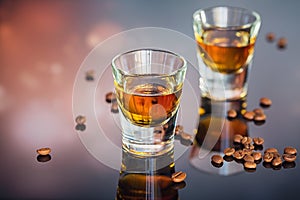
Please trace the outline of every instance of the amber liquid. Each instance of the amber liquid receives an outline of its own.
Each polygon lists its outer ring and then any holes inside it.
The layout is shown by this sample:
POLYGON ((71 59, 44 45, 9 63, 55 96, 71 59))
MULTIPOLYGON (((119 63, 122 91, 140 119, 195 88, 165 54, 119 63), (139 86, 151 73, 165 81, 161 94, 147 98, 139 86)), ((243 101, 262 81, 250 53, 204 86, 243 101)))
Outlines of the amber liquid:
POLYGON ((182 84, 178 86, 174 85, 174 81, 170 78, 160 79, 155 83, 140 83, 139 80, 143 80, 143 77, 139 76, 131 80, 131 77, 128 78, 129 80, 124 81, 126 85, 122 87, 115 82, 117 97, 121 109, 126 118, 130 120, 134 124, 142 126, 154 126, 159 125, 163 123, 168 119, 175 114, 178 108, 180 98, 182 89, 182 84))
POLYGON ((199 48, 204 63, 214 71, 227 74, 233 73, 237 72, 247 65, 252 59, 254 50, 255 38, 251 38, 248 32, 244 31, 240 31, 232 30, 233 31, 225 30, 221 30, 216 29, 212 30, 208 30, 204 31, 201 35, 197 33, 195 35, 199 48), (201 48, 206 51, 207 52, 202 52, 201 48))

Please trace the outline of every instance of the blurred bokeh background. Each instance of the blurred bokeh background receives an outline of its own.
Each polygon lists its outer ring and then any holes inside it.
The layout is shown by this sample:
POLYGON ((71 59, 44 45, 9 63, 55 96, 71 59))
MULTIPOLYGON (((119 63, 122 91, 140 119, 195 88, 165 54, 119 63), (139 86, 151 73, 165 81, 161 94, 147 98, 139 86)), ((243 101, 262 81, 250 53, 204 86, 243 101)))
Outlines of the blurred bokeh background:
MULTIPOLYGON (((192 19, 193 12, 200 8, 218 5, 230 5, 243 7, 256 10, 262 16, 262 27, 257 41, 248 99, 249 106, 255 105, 259 96, 269 96, 278 106, 269 112, 274 124, 282 124, 282 126, 269 126, 267 131, 278 133, 278 138, 270 137, 270 142, 281 141, 296 146, 299 132, 299 119, 300 113, 298 87, 300 83, 299 50, 300 43, 298 37, 300 30, 298 25, 300 1, 294 0, 281 1, 277 0, 226 0, 191 0, 185 1, 177 0, 64 0, 0 0, 0 156, 1 160, 0 169, 0 199, 114 199, 118 180, 118 173, 101 164, 88 153, 76 135, 72 113, 72 90, 77 71, 84 59, 95 46, 109 37, 122 31, 140 27, 162 27, 178 31, 193 38, 192 19), (289 40, 287 49, 280 51, 276 48, 276 43, 270 44, 265 41, 265 34, 273 31, 278 37, 283 36, 289 40), (50 146, 53 150, 53 157, 50 162, 42 164, 37 162, 35 150, 44 146, 50 146), (290 128, 291 137, 286 137, 286 127, 290 128)), ((209 197, 212 193, 204 189, 213 185, 215 180, 225 185, 229 179, 220 179, 203 174, 200 178, 206 182, 202 187, 203 197, 209 197)), ((197 190, 187 189, 182 195, 182 199, 200 199, 196 196, 197 190)), ((186 161, 179 161, 178 166, 183 168, 188 165, 186 161)), ((255 184, 259 180, 249 179, 255 184)), ((293 178, 290 173, 286 179, 293 178)), ((272 197, 266 193, 265 198, 272 197)), ((195 185, 200 183, 194 180, 195 185)), ((234 181, 239 179, 235 177, 234 181)))

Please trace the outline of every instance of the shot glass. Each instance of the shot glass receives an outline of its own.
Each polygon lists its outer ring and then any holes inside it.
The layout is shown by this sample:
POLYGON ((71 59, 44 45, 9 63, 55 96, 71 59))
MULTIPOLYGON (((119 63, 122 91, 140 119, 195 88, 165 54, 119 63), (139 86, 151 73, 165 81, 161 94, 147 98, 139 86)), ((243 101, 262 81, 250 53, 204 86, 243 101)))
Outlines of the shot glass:
POLYGON ((207 97, 216 100, 237 100, 246 96, 248 91, 249 75, 253 59, 255 44, 259 31, 261 23, 260 15, 254 11, 236 7, 221 6, 197 10, 193 15, 193 26, 195 38, 198 46, 197 52, 201 77, 200 80, 200 87, 203 97, 207 97))
POLYGON ((177 115, 181 97, 183 84, 185 78, 187 62, 184 58, 174 53, 162 50, 152 49, 138 49, 118 55, 112 61, 112 68, 118 105, 120 110, 120 119, 122 131, 122 143, 125 150, 134 154, 144 156, 154 156, 164 154, 173 148, 174 134, 176 123, 177 115))

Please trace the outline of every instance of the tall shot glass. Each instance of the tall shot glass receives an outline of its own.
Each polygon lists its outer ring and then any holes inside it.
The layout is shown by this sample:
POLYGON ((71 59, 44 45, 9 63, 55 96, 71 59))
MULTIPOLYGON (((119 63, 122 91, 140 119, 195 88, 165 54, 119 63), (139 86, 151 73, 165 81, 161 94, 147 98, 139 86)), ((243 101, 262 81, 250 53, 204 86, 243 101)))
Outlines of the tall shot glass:
POLYGON ((152 49, 138 49, 118 55, 112 61, 112 65, 115 89, 116 90, 118 105, 121 111, 120 117, 122 132, 122 143, 124 149, 131 153, 142 156, 152 156, 161 155, 171 150, 174 146, 173 142, 177 116, 182 91, 183 83, 185 78, 187 62, 184 58, 174 53, 162 50, 152 49))
POLYGON ((207 97, 214 100, 237 100, 247 96, 249 75, 251 68, 254 52, 255 43, 261 24, 261 19, 258 13, 243 8, 223 6, 197 10, 193 15, 193 25, 194 33, 198 46, 197 52, 199 62, 204 63, 204 65, 199 64, 201 77, 200 82, 200 87, 203 97, 207 97))

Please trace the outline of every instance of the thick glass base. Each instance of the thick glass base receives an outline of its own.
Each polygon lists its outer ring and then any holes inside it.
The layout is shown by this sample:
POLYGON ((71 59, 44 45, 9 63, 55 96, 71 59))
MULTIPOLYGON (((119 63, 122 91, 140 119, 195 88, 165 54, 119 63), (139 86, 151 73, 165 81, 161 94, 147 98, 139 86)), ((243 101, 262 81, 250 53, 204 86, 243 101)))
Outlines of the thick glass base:
POLYGON ((167 122, 163 124, 159 124, 153 127, 147 127, 134 125, 130 121, 126 119, 124 115, 121 113, 120 117, 122 128, 122 139, 123 149, 128 152, 135 155, 140 156, 156 156, 164 154, 168 152, 173 149, 174 145, 174 136, 176 123, 177 113, 174 114, 167 122))
POLYGON ((200 69, 200 72, 202 76, 199 81, 200 81, 200 86, 202 97, 206 97, 218 101, 225 101, 238 100, 243 98, 247 95, 248 87, 248 81, 249 77, 248 73, 250 69, 250 64, 239 71, 235 73, 225 74, 213 71, 207 67, 200 69))

